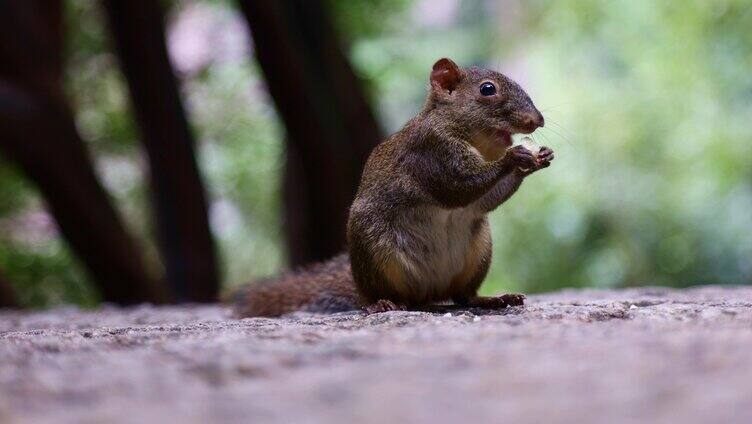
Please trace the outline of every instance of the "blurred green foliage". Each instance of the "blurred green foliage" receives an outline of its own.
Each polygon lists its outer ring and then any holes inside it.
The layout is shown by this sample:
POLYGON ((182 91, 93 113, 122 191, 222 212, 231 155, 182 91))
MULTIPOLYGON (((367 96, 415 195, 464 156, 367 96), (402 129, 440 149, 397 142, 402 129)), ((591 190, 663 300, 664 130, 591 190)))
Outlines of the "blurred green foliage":
MULTIPOLYGON (((573 1, 329 0, 334 19, 385 129, 394 131, 419 110, 424 99, 429 68, 438 57, 449 56, 464 65, 474 64, 498 68, 522 84, 545 115, 547 124, 533 136, 556 151, 554 166, 530 178, 513 198, 491 216, 496 254, 484 291, 517 290, 532 292, 571 286, 687 285, 701 283, 752 283, 752 83, 752 6, 745 0, 689 1, 573 1)), ((177 1, 171 13, 170 47, 176 61, 190 119, 199 143, 199 160, 211 201, 212 227, 218 241, 227 286, 284 269, 279 193, 283 129, 263 88, 260 72, 245 51, 233 55, 232 45, 248 46, 244 33, 225 39, 228 31, 242 32, 241 20, 230 1, 177 1), (205 58, 186 62, 174 51, 196 42, 178 31, 182 20, 203 23, 194 32, 214 40, 205 58)), ((95 158, 98 172, 126 222, 143 245, 148 262, 158 271, 149 210, 148 177, 124 87, 100 12, 93 1, 67 1, 67 89, 76 110, 77 123, 95 158)), ((15 283, 25 305, 41 305, 63 302, 93 304, 97 298, 81 268, 54 230, 26 231, 44 207, 35 190, 8 164, 0 161, 0 270, 15 283)))

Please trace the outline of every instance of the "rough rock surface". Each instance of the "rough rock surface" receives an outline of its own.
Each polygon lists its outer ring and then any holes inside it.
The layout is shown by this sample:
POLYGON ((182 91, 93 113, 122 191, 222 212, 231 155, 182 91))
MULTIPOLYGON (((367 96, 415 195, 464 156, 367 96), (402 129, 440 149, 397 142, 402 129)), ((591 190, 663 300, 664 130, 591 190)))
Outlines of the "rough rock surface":
POLYGON ((365 316, 355 312, 327 316, 301 315, 280 319, 232 319, 228 310, 220 306, 138 307, 125 309, 106 307, 92 312, 66 308, 33 313, 0 312, 0 422, 268 422, 291 423, 324 422, 660 422, 752 422, 752 287, 704 287, 685 290, 647 288, 617 291, 566 291, 531 297, 527 306, 498 311, 454 309, 450 313, 394 312, 365 316))

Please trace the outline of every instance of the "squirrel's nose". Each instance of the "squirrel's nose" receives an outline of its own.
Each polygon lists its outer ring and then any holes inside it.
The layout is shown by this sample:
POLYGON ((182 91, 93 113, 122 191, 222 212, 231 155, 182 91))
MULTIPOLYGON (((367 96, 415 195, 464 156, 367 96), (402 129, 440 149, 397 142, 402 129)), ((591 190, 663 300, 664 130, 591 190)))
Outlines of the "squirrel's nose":
POLYGON ((539 111, 535 110, 534 111, 528 112, 523 115, 520 120, 523 128, 527 131, 532 132, 539 127, 543 127, 545 122, 542 115, 539 111))

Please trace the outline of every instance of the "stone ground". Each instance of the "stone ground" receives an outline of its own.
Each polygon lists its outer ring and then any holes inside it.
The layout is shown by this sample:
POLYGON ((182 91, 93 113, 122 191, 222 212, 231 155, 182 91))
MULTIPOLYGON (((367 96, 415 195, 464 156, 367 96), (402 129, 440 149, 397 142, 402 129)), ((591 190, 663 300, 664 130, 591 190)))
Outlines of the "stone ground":
POLYGON ((526 306, 499 311, 453 310, 448 313, 394 312, 366 316, 356 313, 293 316, 282 319, 232 319, 228 309, 218 306, 137 307, 124 309, 108 307, 93 311, 64 308, 32 313, 0 312, 0 422, 140 422, 268 422, 291 423, 338 422, 490 422, 516 423, 597 422, 732 423, 752 422, 752 287, 702 287, 685 290, 647 288, 617 291, 566 291, 531 297, 526 306))

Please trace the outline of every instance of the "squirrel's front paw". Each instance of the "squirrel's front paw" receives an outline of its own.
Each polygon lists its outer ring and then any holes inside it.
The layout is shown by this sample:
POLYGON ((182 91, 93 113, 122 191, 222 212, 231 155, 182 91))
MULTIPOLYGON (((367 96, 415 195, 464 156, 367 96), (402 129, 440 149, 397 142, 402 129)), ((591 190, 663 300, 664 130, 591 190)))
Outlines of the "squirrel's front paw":
POLYGON ((550 148, 543 146, 539 151, 536 157, 536 165, 537 169, 541 169, 549 166, 554 158, 554 151, 550 148))
POLYGON ((533 169, 536 165, 536 159, 534 155, 531 151, 520 145, 508 149, 503 160, 508 163, 520 169, 533 169))
POLYGON ((532 167, 526 168, 520 167, 526 174, 530 174, 541 169, 549 167, 554 158, 554 154, 553 150, 547 147, 543 146, 537 153, 535 156, 534 164, 532 167))

